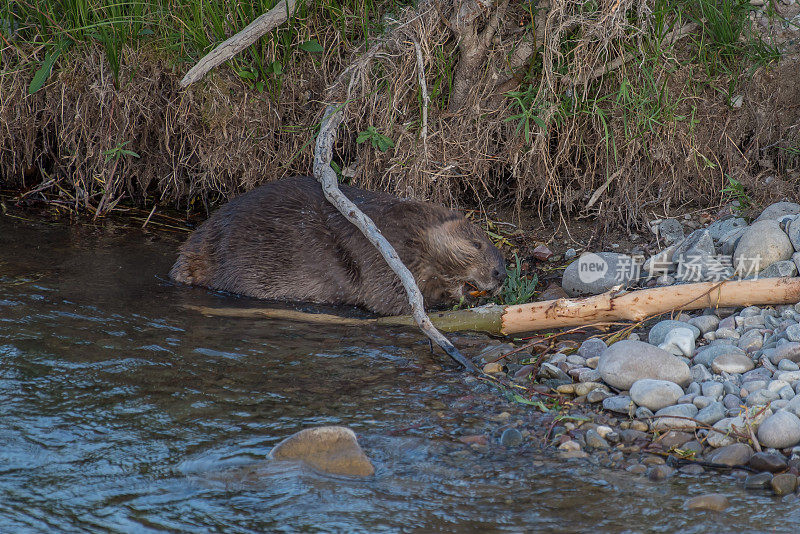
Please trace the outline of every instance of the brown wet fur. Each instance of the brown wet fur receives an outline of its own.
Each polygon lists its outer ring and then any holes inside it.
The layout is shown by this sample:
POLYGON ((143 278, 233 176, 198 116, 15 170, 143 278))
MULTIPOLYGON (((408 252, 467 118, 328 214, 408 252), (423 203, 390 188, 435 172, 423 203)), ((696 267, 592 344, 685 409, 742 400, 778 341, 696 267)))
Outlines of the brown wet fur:
MULTIPOLYGON (((295 177, 267 183, 227 203, 198 228, 181 247, 179 257, 169 274, 175 281, 266 299, 278 299, 330 304, 359 306, 383 315, 407 314, 410 310, 405 291, 397 277, 371 243, 324 198, 320 185, 311 177, 295 177)), ((455 303, 470 290, 497 292, 506 276, 504 258, 482 231, 456 212, 437 205, 341 185, 341 191, 373 220, 414 276, 428 307, 455 303)))

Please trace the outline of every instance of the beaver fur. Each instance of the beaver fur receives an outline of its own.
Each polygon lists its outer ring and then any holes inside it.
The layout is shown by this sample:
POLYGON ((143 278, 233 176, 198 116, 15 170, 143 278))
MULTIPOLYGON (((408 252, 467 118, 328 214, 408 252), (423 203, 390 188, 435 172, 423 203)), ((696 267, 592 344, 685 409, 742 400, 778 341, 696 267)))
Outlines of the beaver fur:
MULTIPOLYGON (((192 233, 180 249, 179 257, 169 274, 176 281, 266 299, 277 299, 360 306, 384 316, 408 313, 410 308, 403 285, 371 243, 325 199, 320 185, 311 177, 296 177, 270 182, 234 199, 222 207, 192 233)), ((431 203, 409 200, 348 186, 341 186, 341 191, 372 219, 412 273, 428 306, 439 306, 456 302, 471 291, 478 290, 493 293, 499 290, 506 276, 504 259, 482 231, 456 212, 431 203)))

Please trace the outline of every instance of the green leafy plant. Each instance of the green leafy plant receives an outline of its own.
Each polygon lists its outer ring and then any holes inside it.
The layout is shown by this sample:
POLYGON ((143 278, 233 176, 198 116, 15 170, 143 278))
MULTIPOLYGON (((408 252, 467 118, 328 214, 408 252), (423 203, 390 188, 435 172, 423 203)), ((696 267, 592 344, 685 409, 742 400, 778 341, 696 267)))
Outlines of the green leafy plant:
POLYGON ((103 152, 106 157, 106 161, 114 160, 118 160, 125 156, 129 156, 137 158, 140 158, 140 155, 133 151, 124 148, 130 141, 124 141, 126 142, 119 143, 114 147, 110 149, 103 152))
POLYGON ((362 144, 368 140, 374 148, 379 150, 382 152, 386 152, 389 148, 393 148, 395 146, 392 139, 382 134, 373 126, 369 126, 366 130, 360 132, 356 140, 358 144, 362 144))
POLYGON ((499 304, 511 305, 529 302, 533 296, 538 282, 538 277, 534 276, 531 279, 523 275, 520 261, 518 255, 515 253, 515 261, 511 268, 507 267, 507 277, 501 292, 497 300, 499 304))
POLYGON ((734 201, 737 203, 735 207, 736 211, 744 211, 752 207, 752 201, 750 197, 746 192, 743 185, 739 181, 732 177, 726 175, 728 180, 728 185, 722 189, 723 197, 727 201, 734 201))

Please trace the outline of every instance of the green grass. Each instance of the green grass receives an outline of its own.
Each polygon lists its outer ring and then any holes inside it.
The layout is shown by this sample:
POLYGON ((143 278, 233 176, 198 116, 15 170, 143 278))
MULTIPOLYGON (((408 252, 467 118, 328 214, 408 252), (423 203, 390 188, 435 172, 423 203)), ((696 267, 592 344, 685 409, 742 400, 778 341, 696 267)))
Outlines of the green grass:
MULTIPOLYGON (((119 77, 127 48, 146 44, 156 53, 178 64, 192 64, 221 42, 239 31, 276 4, 276 0, 0 0, 0 30, 12 45, 35 45, 45 51, 37 60, 24 65, 0 65, 4 72, 22 69, 30 71, 31 79, 47 59, 52 67, 58 69, 58 56, 68 48, 75 52, 83 46, 99 45, 103 50, 115 84, 125 83, 119 77)), ((277 101, 280 97, 284 72, 297 61, 319 62, 326 43, 319 41, 326 37, 346 47, 356 46, 385 29, 384 12, 400 12, 411 0, 323 0, 319 2, 300 1, 292 19, 251 46, 230 61, 233 70, 252 88, 270 93, 277 101), (313 18, 321 26, 313 28, 305 22, 313 18)))

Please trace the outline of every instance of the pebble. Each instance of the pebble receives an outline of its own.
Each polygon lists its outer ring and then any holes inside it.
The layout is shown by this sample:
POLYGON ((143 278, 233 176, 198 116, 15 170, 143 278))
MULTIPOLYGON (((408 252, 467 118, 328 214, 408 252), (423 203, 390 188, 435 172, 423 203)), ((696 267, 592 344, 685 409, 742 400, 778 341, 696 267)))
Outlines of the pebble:
POLYGON ((766 389, 760 389, 748 395, 745 401, 746 407, 766 405, 779 398, 778 392, 773 392, 766 389))
POLYGON ((719 241, 727 234, 738 229, 742 229, 748 226, 746 220, 740 217, 726 217, 728 218, 721 219, 712 223, 706 228, 714 241, 719 241))
POLYGON ((779 370, 784 371, 796 371, 800 370, 800 366, 790 360, 786 359, 783 359, 778 362, 777 366, 779 370))
POLYGON ((684 508, 691 510, 705 510, 722 512, 729 507, 728 498, 722 494, 705 494, 688 499, 684 502, 684 508))
POLYGON ((737 342, 737 346, 749 354, 762 348, 763 344, 763 335, 759 329, 753 329, 744 333, 737 342))
POLYGON ((273 447, 268 456, 271 460, 298 460, 303 462, 316 470, 337 475, 357 477, 366 477, 374 474, 374 466, 358 444, 356 435, 350 428, 338 426, 321 426, 304 429, 286 438, 273 447))
POLYGON ((701 364, 696 364, 691 367, 690 370, 693 382, 696 383, 712 380, 713 376, 707 368, 707 367, 701 364))
POLYGON ((758 471, 766 471, 774 473, 781 471, 787 468, 786 458, 782 454, 763 452, 757 452, 749 459, 748 464, 750 467, 758 471))
POLYGON ((755 274, 778 261, 789 260, 794 252, 794 248, 789 238, 780 227, 777 221, 770 219, 760 219, 749 226, 744 232, 733 255, 733 264, 737 272, 745 276, 755 274))
POLYGON ((719 399, 723 396, 724 389, 723 385, 719 382, 710 381, 706 381, 701 384, 701 389, 704 396, 709 397, 715 400, 719 399))
POLYGON ((492 362, 485 365, 484 364, 483 371, 486 374, 496 374, 503 373, 503 367, 502 363, 498 362, 492 362))
POLYGON ((587 402, 592 403, 596 403, 604 401, 604 400, 612 395, 609 392, 597 389, 596 389, 589 392, 586 396, 587 402))
POLYGON ((734 253, 735 249, 746 229, 744 228, 738 228, 740 229, 735 229, 729 232, 722 237, 719 242, 719 248, 723 255, 730 256, 734 253))
POLYGON ((647 467, 645 465, 641 464, 634 464, 627 467, 626 471, 631 473, 634 474, 643 474, 647 471, 647 467))
POLYGON ((630 388, 630 397, 637 405, 646 407, 652 411, 656 411, 662 408, 676 404, 678 398, 683 395, 683 389, 673 382, 663 380, 645 379, 640 379, 633 383, 630 388))
MULTIPOLYGON (((711 397, 700 395, 694 395, 690 402, 691 402, 700 410, 708 406, 713 402, 715 402, 715 399, 711 397)), ((680 398, 677 403, 682 403, 680 398)))
POLYGON ((644 432, 638 430, 628 429, 624 429, 619 432, 621 442, 625 444, 630 444, 637 440, 643 440, 648 438, 648 434, 644 432))
POLYGON ((700 337, 700 332, 699 328, 683 321, 671 320, 663 320, 654 325, 648 333, 648 342, 652 345, 659 345, 664 342, 668 333, 677 328, 689 328, 693 333, 695 338, 700 337))
POLYGON ((662 408, 655 413, 656 419, 653 420, 652 426, 653 430, 686 429, 692 430, 696 428, 696 422, 691 420, 698 412, 697 407, 692 404, 681 404, 662 408))
POLYGON ((587 395, 590 391, 600 390, 608 392, 608 387, 604 384, 597 382, 583 382, 574 385, 574 394, 578 396, 582 396, 587 395))
POLYGON ((558 449, 564 451, 581 451, 581 446, 577 441, 569 440, 562 443, 558 446, 558 449))
POLYGON ((664 340, 659 347, 674 355, 691 357, 695 349, 695 341, 696 337, 693 331, 688 328, 679 327, 671 330, 667 333, 664 340))
POLYGON ((611 427, 603 425, 599 425, 595 430, 601 437, 606 438, 609 434, 613 433, 613 429, 611 427))
POLYGON ((773 477, 772 473, 765 472, 761 472, 761 473, 750 475, 745 478, 744 483, 744 487, 747 489, 758 489, 767 487, 770 483, 773 477))
POLYGON ((704 473, 705 469, 701 466, 697 464, 689 464, 682 466, 679 470, 680 472, 687 475, 696 476, 704 473))
POLYGON ((502 434, 500 440, 501 445, 508 447, 515 447, 521 444, 523 440, 523 437, 520 431, 515 428, 507 428, 502 434))
POLYGON ((675 219, 665 219, 658 224, 657 231, 658 235, 663 239, 666 245, 671 245, 684 239, 684 232, 683 225, 675 219))
POLYGON ((700 315, 702 316, 695 317, 689 320, 687 323, 698 328, 701 334, 713 331, 718 327, 719 322, 719 318, 714 315, 700 315))
POLYGON ((586 446, 591 448, 598 449, 604 449, 609 448, 609 443, 595 430, 591 429, 586 432, 585 437, 586 446))
POLYGON ((710 367, 713 361, 719 356, 729 354, 738 354, 746 356, 745 352, 741 349, 732 345, 714 345, 700 350, 693 358, 693 363, 702 365, 708 367, 710 367))
POLYGON ((582 357, 587 361, 592 358, 598 357, 607 349, 607 344, 602 339, 596 338, 591 338, 584 341, 578 349, 576 354, 582 357))
POLYGON ((796 217, 790 221, 786 227, 786 232, 795 250, 800 250, 800 218, 796 217))
POLYGON ((640 341, 623 340, 616 343, 604 351, 599 361, 598 370, 604 382, 613 387, 623 390, 628 390, 636 380, 647 378, 672 381, 679 385, 688 385, 691 380, 691 375, 688 365, 678 358, 657 347, 640 341))
POLYGON ((790 260, 784 260, 782 261, 778 261, 770 265, 759 274, 759 278, 769 278, 792 277, 797 275, 798 269, 794 261, 790 260))
POLYGON ((723 399, 723 403, 725 408, 730 410, 738 407, 743 404, 741 400, 737 395, 731 394, 726 394, 723 399))
POLYGON ((690 433, 673 430, 671 430, 658 437, 658 443, 667 450, 670 450, 674 448, 681 448, 686 443, 692 440, 694 436, 690 433))
POLYGON ((657 465, 652 468, 648 474, 648 479, 655 481, 659 481, 664 480, 668 478, 673 475, 675 470, 671 467, 666 465, 657 465))
POLYGON ((707 461, 714 463, 730 466, 737 466, 746 465, 754 453, 752 449, 749 445, 742 443, 735 443, 729 445, 723 446, 711 452, 707 457, 707 461))
POLYGON ((587 452, 580 450, 570 450, 566 451, 559 451, 559 458, 564 460, 573 459, 584 459, 589 457, 589 454, 587 452))
POLYGON ((713 361, 711 366, 714 373, 722 374, 723 372, 731 374, 738 374, 746 372, 754 368, 754 363, 746 354, 728 353, 716 357, 713 361))
POLYGON ((785 495, 794 492, 798 486, 798 480, 797 476, 791 473, 784 473, 780 474, 774 475, 770 481, 770 485, 773 491, 776 495, 785 495))
POLYGON ((770 447, 779 449, 794 446, 800 443, 800 418, 788 411, 780 410, 769 417, 758 427, 758 439, 762 446, 770 447))
POLYGON ((694 418, 701 423, 708 425, 712 425, 723 419, 726 414, 726 407, 720 402, 712 402, 712 403, 698 411, 694 418))
POLYGON ((624 414, 628 414, 634 409, 634 405, 629 396, 612 396, 604 399, 603 402, 603 408, 610 411, 624 414))

